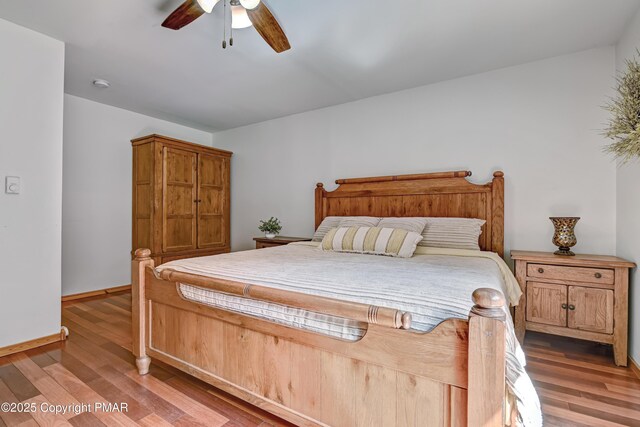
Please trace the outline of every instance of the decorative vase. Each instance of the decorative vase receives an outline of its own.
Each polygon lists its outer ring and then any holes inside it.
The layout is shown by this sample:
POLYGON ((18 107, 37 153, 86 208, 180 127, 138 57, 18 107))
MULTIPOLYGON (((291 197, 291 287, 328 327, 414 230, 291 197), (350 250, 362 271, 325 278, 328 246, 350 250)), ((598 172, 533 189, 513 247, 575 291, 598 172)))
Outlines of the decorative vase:
POLYGON ((265 231, 265 237, 268 239, 272 239, 276 237, 276 234, 274 233, 266 233, 265 231))
POLYGON ((552 240, 553 244, 559 247, 558 251, 553 253, 557 255, 570 256, 576 255, 569 249, 577 244, 577 239, 574 233, 574 228, 580 218, 581 217, 549 217, 555 227, 555 231, 552 240))

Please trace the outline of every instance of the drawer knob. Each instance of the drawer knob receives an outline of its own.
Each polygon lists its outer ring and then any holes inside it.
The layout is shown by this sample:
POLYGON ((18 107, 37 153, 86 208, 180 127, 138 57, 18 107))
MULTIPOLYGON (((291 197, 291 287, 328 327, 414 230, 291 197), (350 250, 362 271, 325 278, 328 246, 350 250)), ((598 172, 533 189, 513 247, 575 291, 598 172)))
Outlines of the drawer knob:
POLYGON ((602 278, 602 274, 598 272, 596 273, 595 274, 595 278, 599 278, 598 279, 602 278))
POLYGON ((566 308, 568 307, 566 303, 564 303, 560 306, 564 309, 568 309, 566 308))
POLYGON ((540 274, 544 273, 544 269, 542 268, 538 268, 537 272, 538 270, 538 274, 539 272, 540 274))
POLYGON ((569 305, 568 306, 569 310, 575 310, 575 306, 571 304, 569 305))

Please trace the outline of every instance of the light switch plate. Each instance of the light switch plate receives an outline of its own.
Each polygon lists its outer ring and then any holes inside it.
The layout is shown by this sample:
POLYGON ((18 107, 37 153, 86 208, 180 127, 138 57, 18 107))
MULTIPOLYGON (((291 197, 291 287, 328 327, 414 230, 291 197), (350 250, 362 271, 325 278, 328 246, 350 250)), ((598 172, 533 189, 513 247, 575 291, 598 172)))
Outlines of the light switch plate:
POLYGON ((19 177, 11 176, 7 176, 5 180, 5 193, 8 194, 20 194, 20 179, 19 177))

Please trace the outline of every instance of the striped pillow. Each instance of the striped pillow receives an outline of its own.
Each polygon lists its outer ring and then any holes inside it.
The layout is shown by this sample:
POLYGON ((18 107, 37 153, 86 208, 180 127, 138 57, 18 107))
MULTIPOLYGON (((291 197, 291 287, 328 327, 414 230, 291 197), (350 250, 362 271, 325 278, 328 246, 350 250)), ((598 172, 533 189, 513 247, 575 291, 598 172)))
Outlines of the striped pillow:
POLYGON ((326 234, 333 228, 338 228, 340 221, 345 217, 329 216, 324 218, 321 223, 318 227, 313 236, 312 241, 317 242, 321 242, 326 234))
POLYGON ((359 227, 343 227, 331 229, 324 237, 321 246, 322 250, 327 251, 345 252, 369 254, 384 255, 395 257, 408 258, 412 256, 416 249, 417 244, 423 238, 420 234, 402 229, 371 227, 359 227))
POLYGON ((480 250, 478 242, 482 231, 481 227, 486 222, 485 220, 468 218, 446 218, 428 217, 426 226, 422 234, 423 239, 420 243, 420 246, 461 249, 480 250))
POLYGON ((377 226, 380 218, 376 217, 358 216, 328 216, 321 222, 313 236, 312 241, 317 242, 321 242, 329 230, 340 227, 363 226, 377 226))
POLYGON ((415 232, 421 235, 424 230, 427 223, 427 218, 423 217, 385 217, 380 220, 377 226, 383 228, 397 228, 415 232))

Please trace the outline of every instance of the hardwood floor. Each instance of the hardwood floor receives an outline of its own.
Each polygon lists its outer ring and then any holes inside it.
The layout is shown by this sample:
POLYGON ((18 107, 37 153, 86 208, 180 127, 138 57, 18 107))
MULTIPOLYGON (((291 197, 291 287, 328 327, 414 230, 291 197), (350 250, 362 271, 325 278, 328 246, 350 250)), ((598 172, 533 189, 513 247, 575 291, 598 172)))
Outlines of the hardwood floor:
POLYGON ((532 379, 540 397, 544 416, 545 426, 640 426, 640 381, 630 368, 616 367, 613 362, 613 352, 611 346, 601 345, 596 343, 527 331, 524 349, 527 356, 527 371, 532 379))
MULTIPOLYGON (((259 427, 292 425, 280 419, 159 362, 153 360, 149 376, 140 377, 135 370, 133 357, 128 349, 131 344, 130 293, 121 293, 93 299, 68 302, 63 305, 63 324, 72 331, 66 343, 56 343, 0 359, 0 402, 50 403, 59 405, 102 402, 128 403, 128 412, 89 412, 61 414, 57 416, 41 413, 10 413, 0 411, 0 427, 50 425, 95 426, 127 425, 154 426, 190 426, 259 427)), ((546 426, 640 426, 640 382, 631 369, 614 367, 611 348, 593 343, 529 332, 525 342, 529 372, 539 393, 542 402, 546 426)))
POLYGON ((55 416, 38 411, 32 414, 0 412, 0 427, 9 426, 67 425, 78 426, 153 426, 241 427, 292 426, 287 422, 231 396, 177 370, 154 360, 149 374, 142 377, 137 374, 131 352, 131 309, 130 292, 93 299, 63 303, 62 322, 71 331, 68 340, 9 356, 0 359, 0 402, 35 402, 39 406, 43 402, 62 405, 71 404, 105 402, 128 404, 128 412, 93 412, 73 413, 55 416))

